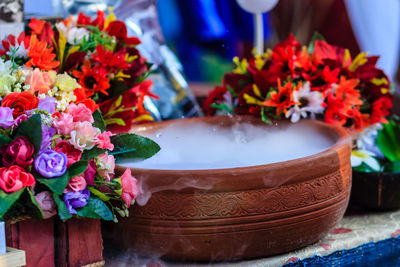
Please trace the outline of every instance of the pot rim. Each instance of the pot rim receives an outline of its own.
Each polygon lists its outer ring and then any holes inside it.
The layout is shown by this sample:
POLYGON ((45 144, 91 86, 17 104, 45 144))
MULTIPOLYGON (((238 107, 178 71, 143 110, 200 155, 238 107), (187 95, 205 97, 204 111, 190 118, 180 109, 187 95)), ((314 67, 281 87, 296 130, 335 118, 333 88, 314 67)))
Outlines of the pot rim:
MULTIPOLYGON (((184 175, 186 174, 203 176, 204 175, 209 175, 210 171, 217 175, 227 173, 225 172, 233 170, 238 173, 243 173, 252 172, 257 169, 272 168, 270 169, 280 168, 280 165, 284 164, 288 167, 299 165, 299 162, 306 162, 314 160, 324 156, 328 156, 346 145, 352 145, 347 141, 351 140, 351 135, 347 130, 342 127, 311 119, 305 119, 302 121, 307 121, 329 130, 336 136, 337 140, 332 146, 318 153, 307 156, 279 162, 241 167, 227 168, 203 169, 187 169, 183 170, 175 169, 157 169, 139 168, 131 167, 130 170, 137 172, 145 172, 150 175, 161 175, 159 174, 167 175, 171 174, 172 175, 179 173, 179 175, 184 175)), ((180 121, 181 122, 185 121, 189 122, 198 121, 208 122, 219 121, 224 121, 228 118, 233 121, 243 122, 248 121, 257 121, 262 122, 261 119, 248 115, 235 115, 233 116, 224 116, 200 117, 177 119, 165 121, 148 123, 135 126, 131 129, 130 133, 135 133, 140 135, 140 130, 143 128, 147 129, 160 128, 164 127, 172 123, 180 121), (135 129, 139 129, 139 132, 135 132, 135 129)), ((121 171, 126 169, 126 167, 116 164, 116 169, 121 171)), ((279 120, 280 123, 290 124, 291 122, 284 120, 279 120)))

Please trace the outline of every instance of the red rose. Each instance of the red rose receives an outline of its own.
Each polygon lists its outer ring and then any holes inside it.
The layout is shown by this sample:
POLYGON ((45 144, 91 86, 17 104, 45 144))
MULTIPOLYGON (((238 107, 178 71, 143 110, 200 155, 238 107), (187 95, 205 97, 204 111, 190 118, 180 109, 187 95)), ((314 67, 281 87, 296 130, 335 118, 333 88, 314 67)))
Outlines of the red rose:
POLYGON ((80 160, 81 158, 81 151, 77 149, 74 148, 69 142, 65 141, 61 141, 55 146, 53 150, 57 152, 61 152, 65 154, 66 155, 68 160, 67 164, 67 168, 68 167, 72 164, 80 160))
POLYGON ((19 190, 23 188, 24 187, 31 186, 35 184, 35 180, 33 175, 29 173, 25 172, 25 170, 19 166, 14 165, 10 167, 4 167, 0 168, 0 188, 4 190, 6 192, 14 192, 19 190))
POLYGON ((19 136, 6 146, 3 149, 2 157, 3 165, 7 167, 14 165, 17 165, 26 168, 32 164, 33 160, 34 147, 30 141, 24 136, 19 136))
POLYGON ((14 119, 23 114, 27 111, 37 108, 38 106, 39 101, 37 97, 31 94, 32 93, 24 92, 19 93, 17 92, 13 92, 8 95, 3 99, 2 103, 2 107, 7 107, 12 108, 14 109, 13 114, 14 119))

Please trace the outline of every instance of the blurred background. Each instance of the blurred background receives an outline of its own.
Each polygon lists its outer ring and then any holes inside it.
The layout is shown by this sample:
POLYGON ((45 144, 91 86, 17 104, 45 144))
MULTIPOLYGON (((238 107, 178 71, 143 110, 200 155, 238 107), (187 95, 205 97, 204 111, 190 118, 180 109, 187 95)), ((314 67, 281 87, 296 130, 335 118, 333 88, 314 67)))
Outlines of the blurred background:
MULTIPOLYGON (((117 17, 124 20, 128 25, 131 34, 139 36, 142 40, 141 52, 148 60, 159 65, 163 71, 162 75, 173 84, 177 83, 186 90, 188 80, 190 89, 198 97, 204 97, 211 88, 220 83, 224 73, 231 70, 233 56, 246 57, 252 54, 253 42, 253 16, 242 10, 234 0, 71 0, 24 0, 13 1, 1 0, 1 12, 6 13, 5 2, 22 2, 25 20, 32 16, 50 19, 55 19, 83 11, 94 15, 98 8, 106 10, 107 6, 113 6, 117 17)), ((352 57, 361 51, 368 51, 370 55, 381 55, 378 66, 386 72, 394 83, 400 81, 399 61, 400 31, 400 1, 396 0, 377 1, 373 0, 280 0, 272 11, 264 15, 264 30, 265 48, 270 48, 278 42, 287 38, 290 32, 303 44, 308 44, 315 31, 322 34, 328 42, 351 49, 352 57)), ((165 81, 156 77, 160 82, 160 87, 165 81)), ((192 115, 201 114, 195 110, 192 115)))

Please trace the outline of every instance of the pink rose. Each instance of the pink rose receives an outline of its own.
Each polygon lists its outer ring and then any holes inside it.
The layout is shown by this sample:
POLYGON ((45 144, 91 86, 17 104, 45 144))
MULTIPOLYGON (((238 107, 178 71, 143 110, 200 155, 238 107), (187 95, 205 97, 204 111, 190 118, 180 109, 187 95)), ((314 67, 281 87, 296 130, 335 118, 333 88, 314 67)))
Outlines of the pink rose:
POLYGON ((30 87, 28 91, 28 92, 32 94, 35 94, 35 92, 39 92, 39 94, 46 94, 50 89, 53 83, 51 76, 48 72, 43 72, 38 69, 35 69, 29 73, 25 81, 26 84, 31 86, 30 87))
POLYGON ((96 164, 97 166, 99 175, 103 177, 104 179, 109 181, 114 175, 115 163, 115 159, 113 155, 108 155, 108 153, 106 152, 98 156, 96 164))
POLYGON ((55 151, 64 153, 67 157, 68 161, 67 163, 67 167, 68 167, 72 164, 80 160, 81 158, 81 154, 82 154, 80 150, 76 149, 68 142, 64 140, 60 141, 60 143, 59 141, 53 149, 55 151))
POLYGON ((93 123, 94 121, 92 114, 92 111, 85 105, 81 103, 77 105, 73 103, 70 103, 67 109, 67 113, 73 116, 74 123, 75 122, 83 122, 87 121, 88 122, 93 123))
POLYGON ((49 191, 44 191, 40 193, 36 195, 35 194, 35 198, 43 212, 44 219, 47 219, 53 216, 57 213, 56 210, 56 205, 49 191))
POLYGON ((13 165, 14 166, 0 168, 0 188, 4 190, 6 192, 14 192, 19 190, 23 188, 24 187, 31 186, 35 184, 35 180, 33 175, 30 173, 25 172, 25 170, 19 166, 13 165))
POLYGON ((61 113, 60 116, 61 117, 57 117, 53 120, 53 124, 58 134, 65 135, 70 135, 71 132, 74 128, 75 124, 73 121, 73 116, 69 114, 65 113, 61 113))
POLYGON ((96 144, 97 144, 99 148, 111 150, 111 152, 114 148, 114 146, 111 142, 110 137, 114 135, 114 134, 108 131, 105 131, 97 136, 96 140, 96 144))
POLYGON ((76 192, 83 190, 87 187, 87 184, 85 178, 84 179, 83 175, 79 175, 70 179, 66 188, 64 191, 64 193, 71 192, 71 191, 76 192))
POLYGON ((4 151, 2 153, 2 161, 4 166, 8 167, 14 165, 18 165, 24 168, 28 167, 32 164, 33 160, 34 147, 30 141, 24 136, 19 136, 6 146, 4 151))
POLYGON ((137 196, 139 191, 137 185, 137 179, 133 177, 132 177, 130 168, 127 168, 121 177, 121 181, 122 191, 121 197, 126 204, 128 208, 129 208, 132 203, 132 202, 136 197, 137 196))
POLYGON ((81 150, 85 149, 89 150, 93 148, 95 144, 95 140, 100 131, 98 128, 93 127, 91 123, 87 121, 83 122, 79 122, 75 123, 75 127, 73 131, 71 131, 70 136, 71 137, 69 141, 75 148, 81 150))

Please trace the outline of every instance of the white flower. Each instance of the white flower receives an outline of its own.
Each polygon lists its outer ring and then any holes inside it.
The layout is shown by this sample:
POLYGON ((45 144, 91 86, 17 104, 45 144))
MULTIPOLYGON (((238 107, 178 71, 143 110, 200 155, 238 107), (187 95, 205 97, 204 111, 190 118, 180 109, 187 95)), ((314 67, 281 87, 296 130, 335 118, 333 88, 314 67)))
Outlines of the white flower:
POLYGON ((357 145, 358 149, 362 150, 366 150, 372 152, 379 158, 383 158, 385 157, 382 153, 378 147, 376 143, 376 139, 378 135, 378 130, 382 129, 383 128, 382 124, 378 123, 375 124, 370 126, 361 133, 359 135, 357 139, 357 145))
POLYGON ((225 115, 232 114, 233 112, 234 107, 234 103, 232 95, 229 90, 223 96, 223 101, 217 104, 224 105, 230 110, 222 109, 220 109, 216 111, 216 115, 225 115))
POLYGON ((310 83, 306 82, 300 89, 293 92, 293 101, 300 104, 294 106, 289 109, 286 115, 286 119, 287 118, 291 117, 291 122, 295 123, 299 121, 301 117, 307 118, 307 112, 310 112, 312 118, 314 118, 316 113, 323 113, 324 109, 321 105, 324 101, 323 94, 317 91, 310 91, 310 83))
POLYGON ((12 88, 17 79, 14 75, 11 61, 4 61, 4 60, 0 58, 0 96, 4 96, 7 95, 12 92, 12 88))
POLYGON ((378 161, 374 158, 372 157, 376 155, 375 154, 369 151, 363 150, 353 150, 351 153, 351 163, 352 167, 356 167, 362 165, 360 164, 364 163, 371 168, 376 171, 379 171, 380 169, 380 165, 378 161))
POLYGON ((67 40, 67 42, 73 45, 75 44, 79 44, 83 39, 84 38, 89 39, 89 32, 87 29, 83 28, 79 28, 74 25, 74 23, 70 23, 67 27, 63 22, 58 22, 60 23, 56 23, 56 28, 64 35, 67 40))

